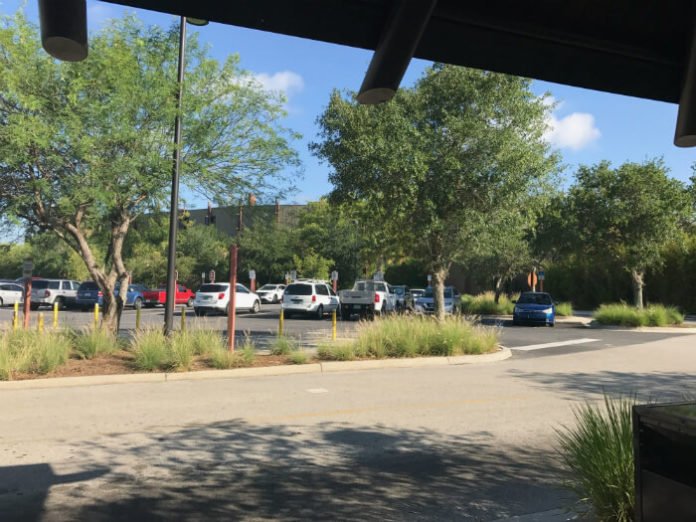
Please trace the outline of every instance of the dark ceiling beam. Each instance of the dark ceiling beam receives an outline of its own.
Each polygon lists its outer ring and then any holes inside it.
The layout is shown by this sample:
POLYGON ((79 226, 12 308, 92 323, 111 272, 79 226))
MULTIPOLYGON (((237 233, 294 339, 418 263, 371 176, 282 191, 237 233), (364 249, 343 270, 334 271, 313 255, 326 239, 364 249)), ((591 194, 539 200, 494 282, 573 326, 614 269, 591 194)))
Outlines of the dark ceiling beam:
POLYGON ((358 102, 362 104, 376 104, 386 102, 394 96, 398 88, 430 19, 437 0, 396 0, 391 13, 385 24, 380 40, 369 66, 357 97, 358 102))

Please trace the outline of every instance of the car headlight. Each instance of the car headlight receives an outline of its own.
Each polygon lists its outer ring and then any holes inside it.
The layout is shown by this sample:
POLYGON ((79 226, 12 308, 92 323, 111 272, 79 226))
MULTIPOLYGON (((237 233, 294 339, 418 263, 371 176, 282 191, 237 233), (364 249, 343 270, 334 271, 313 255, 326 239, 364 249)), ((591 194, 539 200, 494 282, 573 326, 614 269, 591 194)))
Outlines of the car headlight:
POLYGON ((553 308, 551 307, 548 308, 543 310, 543 313, 548 314, 552 313, 553 312, 553 308))

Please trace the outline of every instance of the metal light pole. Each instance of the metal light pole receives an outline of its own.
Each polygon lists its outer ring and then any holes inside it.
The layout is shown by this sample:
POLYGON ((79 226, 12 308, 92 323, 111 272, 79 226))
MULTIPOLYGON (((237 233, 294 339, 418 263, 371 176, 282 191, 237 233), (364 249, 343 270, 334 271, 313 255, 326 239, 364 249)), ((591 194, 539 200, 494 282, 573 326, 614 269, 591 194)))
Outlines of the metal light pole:
MULTIPOLYGON (((181 127, 181 117, 183 86, 185 63, 186 26, 187 20, 186 16, 181 16, 180 23, 177 87, 177 110, 175 118, 173 165, 169 223, 169 233, 167 275, 164 335, 169 335, 172 330, 176 291, 176 244, 178 224, 178 205, 181 127)), ((207 21, 196 19, 189 19, 188 22, 197 25, 206 25, 207 21)))

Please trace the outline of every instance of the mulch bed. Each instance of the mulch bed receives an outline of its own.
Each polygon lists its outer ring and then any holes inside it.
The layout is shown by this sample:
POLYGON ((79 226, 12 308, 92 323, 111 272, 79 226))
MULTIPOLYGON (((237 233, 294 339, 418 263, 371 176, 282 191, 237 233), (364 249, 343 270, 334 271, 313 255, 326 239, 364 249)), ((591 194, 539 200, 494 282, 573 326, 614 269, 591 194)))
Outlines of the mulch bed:
MULTIPOLYGON (((100 355, 92 359, 83 359, 71 358, 66 363, 52 372, 46 374, 22 373, 13 375, 13 380, 25 380, 49 378, 123 374, 142 373, 150 373, 140 371, 135 368, 133 355, 126 351, 120 351, 110 355, 100 355)), ((286 356, 268 355, 257 355, 250 367, 264 367, 291 364, 286 356)), ((191 371, 197 371, 214 369, 204 357, 195 357, 191 371)))

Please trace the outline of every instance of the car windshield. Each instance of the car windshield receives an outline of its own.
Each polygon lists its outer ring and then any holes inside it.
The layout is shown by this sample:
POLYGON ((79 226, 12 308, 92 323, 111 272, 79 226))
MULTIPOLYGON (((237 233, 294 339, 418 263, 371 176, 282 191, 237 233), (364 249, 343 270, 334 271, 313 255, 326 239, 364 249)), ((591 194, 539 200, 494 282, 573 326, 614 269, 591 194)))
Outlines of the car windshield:
POLYGON ((49 284, 50 282, 46 280, 36 280, 32 282, 32 288, 35 289, 39 289, 41 290, 49 288, 49 284))
POLYGON ((520 297, 517 302, 519 304, 525 304, 548 305, 552 305, 552 300, 550 294, 532 293, 523 293, 520 297))
POLYGON ((204 293, 214 293, 223 292, 227 291, 228 287, 227 285, 217 284, 203 284, 198 291, 204 293))
POLYGON ((91 282, 84 282, 80 285, 78 290, 81 291, 86 291, 97 290, 99 289, 98 285, 94 282, 89 281, 91 282))
POLYGON ((278 285, 274 285, 266 284, 267 285, 263 285, 259 290, 260 291, 272 291, 276 289, 278 285))
POLYGON ((291 284, 285 289, 285 294, 290 295, 312 295, 312 286, 307 284, 291 284))

